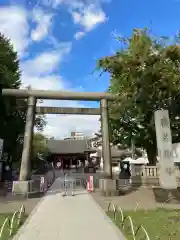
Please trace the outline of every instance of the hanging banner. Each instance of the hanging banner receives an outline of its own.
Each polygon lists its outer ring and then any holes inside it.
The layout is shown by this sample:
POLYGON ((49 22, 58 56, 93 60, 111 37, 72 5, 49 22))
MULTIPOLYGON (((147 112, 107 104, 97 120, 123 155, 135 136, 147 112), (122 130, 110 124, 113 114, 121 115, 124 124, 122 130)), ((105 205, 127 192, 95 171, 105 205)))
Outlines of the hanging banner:
POLYGON ((170 125, 169 114, 167 110, 159 110, 154 113, 155 121, 156 135, 157 145, 159 160, 159 176, 160 186, 165 189, 176 189, 177 187, 176 173, 174 163, 172 144, 172 138, 171 134, 170 125))
POLYGON ((89 192, 93 192, 94 190, 94 177, 92 175, 88 177, 87 186, 87 191, 89 192))
POLYGON ((46 191, 48 187, 47 186, 47 179, 43 176, 41 176, 40 181, 40 192, 45 192, 46 191))

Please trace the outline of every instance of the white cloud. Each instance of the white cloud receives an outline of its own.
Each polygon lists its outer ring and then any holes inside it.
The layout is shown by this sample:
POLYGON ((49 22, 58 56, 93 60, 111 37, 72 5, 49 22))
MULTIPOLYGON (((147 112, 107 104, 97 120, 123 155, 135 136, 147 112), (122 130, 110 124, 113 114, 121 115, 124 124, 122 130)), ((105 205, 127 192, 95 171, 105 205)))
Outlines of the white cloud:
POLYGON ((75 34, 74 38, 78 40, 79 39, 83 37, 87 32, 92 31, 96 27, 102 23, 104 23, 107 19, 106 15, 102 8, 102 3, 108 3, 111 1, 109 0, 90 0, 86 1, 80 0, 44 0, 45 5, 50 5, 56 8, 62 5, 66 5, 68 9, 70 14, 72 15, 73 21, 74 23, 79 25, 83 30, 76 33, 75 34))
POLYGON ((48 115, 47 119, 49 123, 46 128, 44 133, 50 136, 54 135, 53 136, 58 139, 61 138, 69 137, 71 131, 83 132, 86 136, 90 136, 94 133, 98 131, 100 127, 99 118, 99 116, 91 116, 81 115, 83 116, 75 115, 48 115))
MULTIPOLYGON (((71 131, 75 131, 84 133, 86 136, 90 136, 94 133, 98 131, 100 128, 99 116, 78 115, 59 115, 53 114, 51 115, 46 115, 46 119, 48 123, 45 129, 44 133, 49 136, 53 136, 57 139, 69 137, 71 131)), ((72 101, 52 100, 46 100, 41 104, 38 105, 44 106, 65 107, 70 107, 81 108, 85 107, 84 105, 77 101, 72 101)), ((62 88, 58 88, 54 89, 50 88, 53 90, 70 91, 73 89, 69 89, 65 87, 67 86, 62 85, 62 88)))
POLYGON ((77 12, 72 12, 72 17, 73 19, 75 24, 82 22, 81 21, 81 14, 77 12))
POLYGON ((72 12, 72 16, 75 24, 79 24, 80 25, 84 28, 86 32, 93 30, 97 25, 106 21, 106 16, 102 9, 93 4, 91 4, 79 12, 72 12))
POLYGON ((25 9, 15 6, 11 6, 7 7, 0 7, 0 32, 11 39, 12 42, 16 51, 18 52, 19 56, 23 56, 27 50, 28 47, 30 43, 29 34, 28 15, 25 9))
POLYGON ((58 8, 61 4, 67 5, 68 7, 75 8, 79 8, 84 6, 84 0, 42 0, 42 4, 44 4, 46 6, 50 6, 54 8, 58 8))
POLYGON ((81 31, 82 32, 76 32, 74 36, 75 39, 78 40, 82 38, 86 33, 81 31))
POLYGON ((53 51, 43 52, 38 55, 34 58, 23 62, 21 65, 21 66, 23 73, 26 73, 26 75, 33 75, 37 76, 42 75, 44 76, 51 73, 56 70, 59 65, 62 61, 65 55, 70 52, 71 48, 71 43, 61 43, 61 44, 58 49, 57 49, 53 51))
POLYGON ((36 28, 31 31, 31 37, 33 41, 40 41, 46 37, 47 36, 52 25, 52 22, 53 14, 45 13, 44 12, 42 9, 38 8, 34 8, 32 14, 32 21, 36 23, 36 28))
POLYGON ((40 54, 40 55, 33 59, 28 60, 23 63, 22 64, 22 70, 27 73, 25 74, 32 75, 44 75, 50 73, 51 73, 56 69, 59 64, 61 59, 60 58, 59 54, 57 53, 44 52, 40 54))
POLYGON ((84 7, 79 9, 73 10, 71 12, 74 23, 80 25, 83 29, 84 30, 76 33, 75 34, 74 38, 78 40, 81 38, 86 35, 87 32, 91 31, 96 28, 99 24, 104 23, 107 19, 105 13, 100 6, 101 5, 94 4, 90 4, 88 5, 84 5, 84 7))
MULTIPOLYGON (((58 52, 45 52, 41 54, 35 58, 29 60, 22 63, 22 75, 23 87, 27 87, 29 84, 33 89, 64 91, 72 91, 70 84, 62 77, 51 73, 59 67, 59 64, 62 60, 64 55, 68 53, 67 46, 69 44, 63 44, 65 48, 61 48, 58 52)), ((83 116, 75 115, 46 115, 46 119, 48 123, 44 131, 44 133, 50 136, 54 136, 55 138, 59 138, 68 137, 71 131, 78 131, 83 132, 88 135, 90 135, 95 132, 99 130, 99 116, 91 116, 81 115, 83 116)), ((49 106, 53 106, 60 107, 64 106, 69 107, 85 107, 77 101, 64 101, 46 100, 40 105, 49 106)), ((80 89, 72 89, 76 91, 80 89)))
POLYGON ((65 89, 66 85, 62 77, 57 75, 42 76, 44 77, 33 75, 29 75, 25 73, 23 73, 22 76, 22 86, 23 88, 28 86, 30 85, 33 87, 31 88, 42 90, 50 90, 65 89))
POLYGON ((58 75, 54 74, 54 73, 58 68, 60 64, 64 59, 66 54, 70 53, 71 47, 71 43, 66 42, 68 43, 61 43, 61 44, 57 50, 51 51, 43 52, 39 54, 35 57, 22 62, 21 64, 22 78, 22 87, 30 85, 34 88, 39 89, 53 90, 65 88, 65 81, 58 75))
MULTIPOLYGON (((53 38, 53 49, 51 50, 38 53, 36 57, 23 61, 21 57, 22 83, 22 88, 31 85, 34 89, 55 90, 72 90, 72 85, 59 74, 59 68, 66 55, 71 51, 71 43, 59 43, 53 36, 49 36, 49 29, 51 24, 51 20, 50 16, 44 19, 47 24, 45 29, 42 23, 35 18, 36 14, 39 16, 39 12, 34 15, 34 19, 36 19, 37 27, 33 33, 28 21, 32 17, 31 12, 27 12, 24 8, 17 6, 9 6, 7 7, 0 7, 0 32, 4 33, 7 37, 11 38, 13 44, 15 49, 22 58, 28 50, 29 45, 34 43, 31 39, 38 41, 47 36, 53 38)), ((88 135, 98 130, 99 127, 98 116, 91 116, 57 115, 59 116, 51 115, 47 115, 47 119, 48 123, 45 130, 46 134, 59 138, 68 136, 70 132, 75 130, 84 132, 88 135)), ((84 107, 77 101, 52 101, 44 101, 43 105, 78 107, 84 107)), ((79 7, 83 4, 74 3, 74 7, 79 7)), ((77 91, 76 87, 75 91, 77 91)))

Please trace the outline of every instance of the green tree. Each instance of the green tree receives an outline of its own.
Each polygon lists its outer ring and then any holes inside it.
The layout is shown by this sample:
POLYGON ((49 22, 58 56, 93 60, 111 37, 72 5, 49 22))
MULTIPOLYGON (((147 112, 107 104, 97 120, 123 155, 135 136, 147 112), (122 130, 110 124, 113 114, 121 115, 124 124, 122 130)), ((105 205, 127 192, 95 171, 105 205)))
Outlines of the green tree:
POLYGON ((117 100, 109 104, 111 131, 111 140, 116 143, 120 142, 125 145, 130 146, 133 139, 136 146, 146 149, 150 164, 154 164, 156 161, 157 150, 154 117, 154 111, 160 109, 165 109, 169 110, 173 142, 178 142, 180 139, 179 131, 180 125, 180 110, 179 106, 180 98, 180 57, 179 36, 175 36, 173 41, 164 37, 157 39, 153 38, 148 32, 147 29, 135 29, 131 37, 129 38, 118 38, 118 39, 124 47, 113 56, 109 56, 102 59, 98 63, 98 67, 104 71, 109 72, 111 77, 108 91, 118 96, 117 100))
POLYGON ((43 165, 45 160, 46 162, 46 158, 47 159, 49 155, 49 151, 46 140, 48 139, 41 133, 34 133, 33 140, 32 157, 32 162, 33 168, 37 168, 39 164, 40 166, 43 160, 43 163, 43 165))
MULTIPOLYGON (((19 161, 22 149, 22 145, 20 141, 20 136, 24 134, 25 123, 26 119, 27 105, 27 100, 18 100, 14 97, 7 97, 9 96, 4 97, 0 96, 0 138, 4 138, 4 150, 8 155, 9 160, 15 161, 19 161)), ((16 89, 20 88, 21 84, 21 78, 20 80, 21 75, 19 67, 19 62, 17 54, 14 50, 10 40, 0 33, 0 84, 1 88, 12 88, 16 89)), ((38 129, 42 130, 46 123, 44 117, 45 116, 36 116, 36 125, 38 129)))

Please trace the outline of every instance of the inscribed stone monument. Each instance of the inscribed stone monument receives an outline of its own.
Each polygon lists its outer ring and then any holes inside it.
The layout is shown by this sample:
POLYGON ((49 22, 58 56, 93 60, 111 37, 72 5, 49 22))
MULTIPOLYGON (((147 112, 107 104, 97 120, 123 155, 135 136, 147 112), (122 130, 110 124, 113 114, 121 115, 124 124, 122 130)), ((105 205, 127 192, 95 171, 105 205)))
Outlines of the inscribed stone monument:
POLYGON ((156 133, 157 145, 159 160, 159 176, 160 186, 165 189, 176 189, 177 187, 176 173, 174 164, 172 144, 172 138, 171 134, 170 125, 169 114, 167 110, 159 110, 155 112, 155 123, 156 133))

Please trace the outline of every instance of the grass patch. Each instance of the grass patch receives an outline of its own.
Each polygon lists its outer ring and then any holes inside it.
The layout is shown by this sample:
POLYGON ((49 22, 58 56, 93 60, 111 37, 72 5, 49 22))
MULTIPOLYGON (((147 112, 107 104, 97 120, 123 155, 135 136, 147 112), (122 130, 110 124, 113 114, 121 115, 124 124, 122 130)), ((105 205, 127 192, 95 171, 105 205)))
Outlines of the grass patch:
MULTIPOLYGON (((23 224, 27 217, 27 215, 23 215, 21 218, 21 222, 19 226, 17 226, 17 224, 18 220, 17 215, 14 220, 14 224, 12 225, 14 225, 13 232, 12 236, 16 233, 22 224, 23 224)), ((10 228, 8 222, 5 227, 1 238, 0 239, 1 240, 9 240, 10 238, 9 234, 9 230, 10 228)), ((7 213, 3 214, 0 214, 0 230, 4 222, 7 217, 11 220, 11 219, 13 215, 12 213, 7 213)))
MULTIPOLYGON (((152 210, 144 211, 146 210, 128 211, 123 211, 124 216, 128 216, 127 215, 131 216, 135 230, 141 225, 141 223, 148 233, 151 240, 179 240, 180 238, 180 210, 164 209, 155 209, 157 210, 152 210)), ((108 215, 122 231, 127 238, 129 240, 133 240, 129 221, 127 220, 125 224, 125 228, 126 229, 122 230, 121 221, 121 215, 118 211, 117 214, 117 219, 118 220, 114 221, 113 213, 109 211, 108 215)), ((138 240, 146 239, 144 233, 140 230, 136 238, 138 240)))

